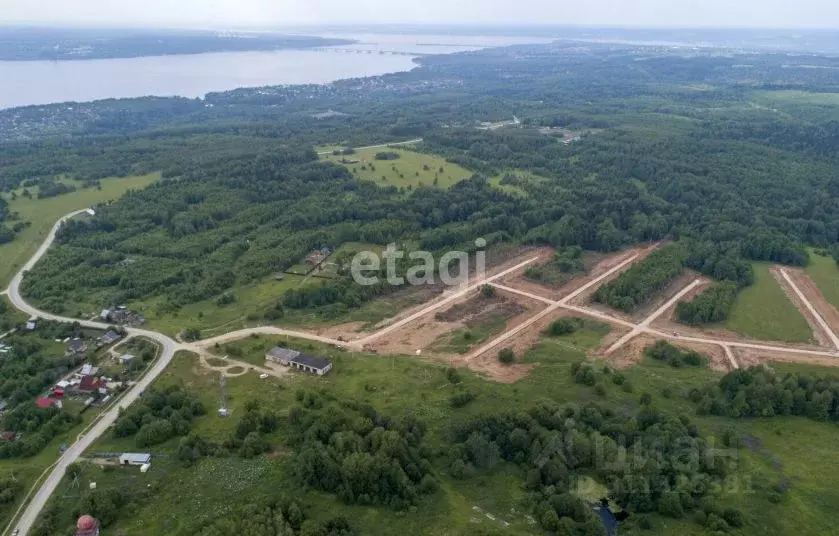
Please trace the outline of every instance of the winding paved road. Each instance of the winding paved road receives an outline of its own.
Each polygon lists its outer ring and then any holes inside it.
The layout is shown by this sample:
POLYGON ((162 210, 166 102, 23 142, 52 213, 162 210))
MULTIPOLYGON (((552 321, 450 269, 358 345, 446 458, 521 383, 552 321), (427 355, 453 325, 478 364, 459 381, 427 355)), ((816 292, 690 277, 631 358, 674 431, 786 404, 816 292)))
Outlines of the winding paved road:
MULTIPOLYGON (((191 344, 181 343, 161 333, 135 328, 127 328, 128 338, 144 337, 159 343, 162 353, 145 376, 119 399, 116 405, 102 413, 42 476, 43 482, 27 503, 19 509, 15 516, 21 536, 26 535, 64 476, 67 466, 76 461, 117 419, 120 409, 132 405, 166 368, 180 349, 203 354, 208 346, 240 339, 254 333, 282 335, 312 340, 334 345, 361 348, 364 344, 384 336, 434 310, 465 296, 482 285, 489 284, 537 260, 532 258, 502 272, 455 291, 445 299, 434 301, 419 311, 366 337, 350 341, 339 341, 309 333, 292 331, 274 327, 265 327, 245 329, 191 344)), ((648 320, 637 325, 590 308, 573 304, 573 300, 638 259, 635 254, 559 301, 553 300, 509 287, 498 285, 500 289, 521 294, 548 304, 546 309, 523 324, 500 335, 467 357, 469 361, 512 338, 526 328, 558 309, 566 309, 616 325, 629 328, 631 336, 627 340, 639 334, 648 334, 665 339, 723 346, 733 367, 737 367, 731 348, 741 348, 810 356, 839 358, 839 352, 824 350, 685 336, 663 332, 651 328, 652 321, 676 301, 699 284, 694 282, 652 315, 648 320)), ((85 327, 105 330, 109 328, 108 324, 60 316, 41 311, 27 303, 20 294, 20 286, 25 273, 37 264, 53 243, 57 232, 67 220, 86 211, 74 212, 62 218, 56 223, 39 249, 14 277, 8 289, 3 291, 15 307, 32 316, 68 323, 76 322, 85 327)), ((12 527, 13 520, 1 534, 6 535, 12 527)), ((828 325, 827 331, 834 334, 828 325)), ((420 141, 412 140, 401 144, 420 141)))
MULTIPOLYGON (((40 487, 28 503, 18 519, 17 527, 22 536, 27 534, 41 511, 65 474, 66 468, 80 457, 84 451, 116 421, 121 407, 126 407, 134 403, 137 399, 165 369, 169 364, 178 350, 193 348, 181 344, 166 336, 156 332, 132 328, 127 328, 128 338, 142 336, 156 341, 161 346, 161 354, 147 374, 136 384, 122 396, 118 404, 101 414, 91 427, 69 447, 52 467, 40 487)), ((20 295, 20 285, 25 273, 37 264, 52 244, 59 229, 67 220, 85 212, 81 210, 70 214, 60 219, 53 227, 44 242, 33 256, 14 277, 6 293, 14 306, 25 313, 42 318, 63 322, 79 322, 82 326, 97 329, 108 329, 109 325, 101 323, 74 319, 51 314, 40 310, 28 304, 20 295)))

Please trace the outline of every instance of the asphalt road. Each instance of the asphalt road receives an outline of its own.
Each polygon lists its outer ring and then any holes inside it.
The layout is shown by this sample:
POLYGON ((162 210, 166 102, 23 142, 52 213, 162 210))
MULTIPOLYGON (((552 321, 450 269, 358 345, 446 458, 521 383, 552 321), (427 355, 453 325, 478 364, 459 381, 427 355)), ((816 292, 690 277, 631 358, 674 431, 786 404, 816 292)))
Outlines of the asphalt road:
MULTIPOLYGON (((443 300, 434 301, 421 310, 364 338, 351 341, 338 341, 308 333, 291 331, 273 327, 250 328, 191 344, 180 343, 161 333, 133 328, 127 328, 129 338, 140 336, 158 342, 162 353, 149 372, 121 398, 118 404, 103 413, 68 449, 50 469, 48 474, 21 513, 16 526, 22 535, 26 535, 64 476, 67 466, 76 461, 117 419, 120 408, 127 407, 134 403, 139 397, 169 365, 177 351, 184 350, 201 353, 209 346, 243 338, 253 333, 285 335, 318 341, 339 346, 360 347, 393 331, 444 305, 461 298, 484 284, 491 283, 537 260, 532 258, 491 277, 487 277, 454 292, 443 300)), ((467 357, 469 361, 504 342, 545 316, 558 309, 565 309, 630 329, 633 336, 644 333, 670 340, 719 345, 725 349, 733 367, 738 367, 730 348, 741 348, 822 357, 839 357, 839 352, 820 349, 684 336, 673 333, 665 333, 649 327, 653 320, 682 296, 694 288, 699 282, 694 282, 652 315, 647 321, 637 325, 590 308, 572 304, 573 300, 638 259, 637 255, 626 259, 620 264, 558 301, 507 287, 500 288, 525 295, 550 304, 546 310, 525 323, 502 334, 467 357)), ((27 303, 20 295, 20 285, 25 273, 38 263, 54 241, 56 233, 65 221, 86 211, 82 210, 69 214, 58 221, 35 254, 14 277, 8 289, 0 293, 6 294, 15 307, 32 316, 69 323, 78 322, 83 326, 96 329, 108 329, 108 324, 60 316, 41 311, 27 303)), ((12 528, 11 523, 2 534, 7 534, 12 528)), ((835 333, 828 327, 828 333, 835 333)))
MULTIPOLYGON (((127 407, 134 403, 137 399, 167 367, 178 350, 191 348, 159 333, 140 329, 128 328, 128 337, 142 336, 155 341, 160 345, 161 354, 150 370, 142 379, 123 395, 118 404, 100 415, 93 425, 69 447, 52 467, 48 475, 21 514, 16 525, 22 536, 29 532, 37 517, 64 476, 67 467, 78 459, 86 449, 116 421, 121 407, 127 407)), ((28 314, 46 319, 64 322, 79 322, 82 326, 99 329, 107 329, 109 325, 97 322, 85 321, 60 316, 41 311, 27 303, 20 295, 20 285, 26 271, 30 270, 43 256, 52 244, 59 228, 66 220, 84 212, 79 210, 66 216, 57 222, 44 242, 34 255, 14 277, 7 291, 8 297, 15 307, 28 314)))

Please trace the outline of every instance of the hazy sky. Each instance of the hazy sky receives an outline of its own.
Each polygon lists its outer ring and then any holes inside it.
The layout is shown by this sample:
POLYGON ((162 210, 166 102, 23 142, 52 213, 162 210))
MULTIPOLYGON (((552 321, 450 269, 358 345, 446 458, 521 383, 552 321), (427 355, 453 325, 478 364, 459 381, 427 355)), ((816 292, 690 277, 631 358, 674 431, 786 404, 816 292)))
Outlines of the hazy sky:
POLYGON ((272 26, 318 24, 374 24, 391 22, 503 24, 520 23, 639 26, 821 27, 839 28, 839 3, 835 0, 408 0, 86 0, 0 0, 0 23, 31 22, 108 25, 211 26, 219 27, 242 26, 272 26))

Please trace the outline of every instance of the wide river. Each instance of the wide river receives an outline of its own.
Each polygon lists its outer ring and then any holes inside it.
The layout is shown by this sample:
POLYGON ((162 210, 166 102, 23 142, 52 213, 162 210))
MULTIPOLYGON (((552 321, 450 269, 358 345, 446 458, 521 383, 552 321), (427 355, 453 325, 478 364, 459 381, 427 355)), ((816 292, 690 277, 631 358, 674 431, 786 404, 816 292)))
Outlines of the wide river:
POLYGON ((326 83, 341 79, 372 76, 409 70, 417 66, 412 55, 393 55, 393 51, 408 54, 435 54, 459 52, 494 46, 548 41, 538 38, 407 35, 341 35, 359 41, 356 45, 312 50, 287 50, 272 52, 238 52, 96 60, 0 62, 0 109, 20 106, 72 101, 82 102, 110 98, 123 98, 147 96, 167 96, 202 97, 210 92, 268 85, 326 83))

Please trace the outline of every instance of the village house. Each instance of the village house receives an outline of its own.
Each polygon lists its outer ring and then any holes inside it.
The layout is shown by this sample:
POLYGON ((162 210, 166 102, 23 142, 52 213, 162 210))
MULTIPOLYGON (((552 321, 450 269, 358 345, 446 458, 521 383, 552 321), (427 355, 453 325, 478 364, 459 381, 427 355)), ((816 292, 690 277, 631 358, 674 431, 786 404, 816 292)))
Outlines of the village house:
POLYGON ((310 252, 307 256, 305 261, 307 265, 312 266, 318 266, 322 263, 328 258, 332 251, 327 247, 323 247, 323 248, 310 252))
POLYGON ((81 380, 79 384, 75 387, 75 391, 79 393, 90 394, 100 394, 100 388, 104 388, 104 386, 99 378, 92 376, 84 376, 81 380))
POLYGON ((134 355, 130 354, 126 354, 119 356, 116 358, 117 360, 121 365, 126 366, 130 364, 135 357, 134 355))
POLYGON ((55 407, 61 410, 62 406, 61 401, 56 399, 45 397, 40 397, 35 400, 36 406, 40 408, 46 408, 55 407))
POLYGON ((130 310, 122 304, 121 306, 104 309, 100 314, 100 319, 105 322, 108 322, 119 325, 142 325, 145 321, 145 317, 130 310))
POLYGON ((78 355, 84 353, 88 350, 88 345, 84 340, 80 339, 76 339, 69 342, 67 349, 67 356, 78 355))
POLYGON ((100 346, 106 346, 111 344, 117 341, 123 337, 117 332, 113 330, 110 330, 104 334, 99 340, 100 346))

